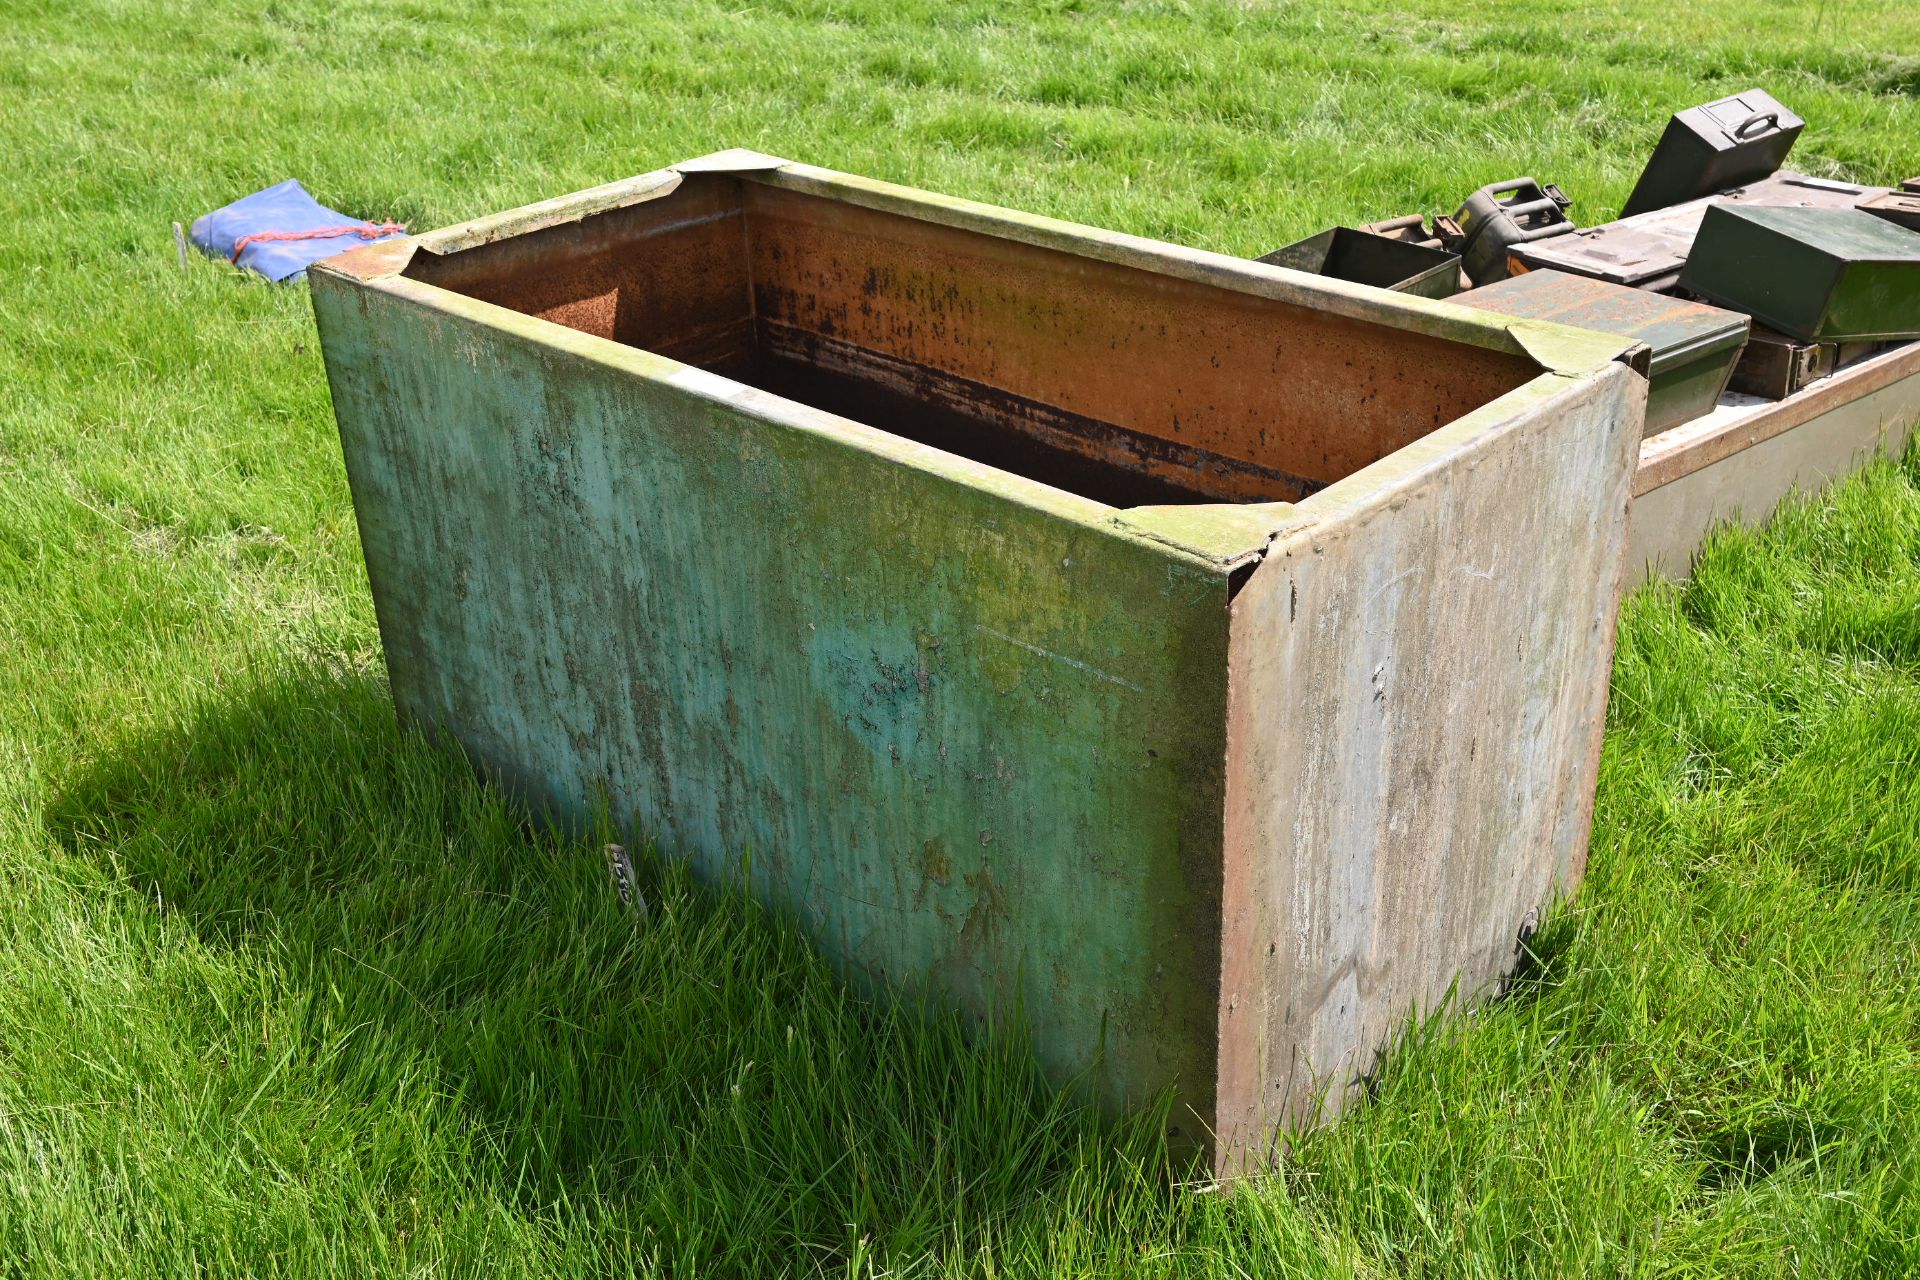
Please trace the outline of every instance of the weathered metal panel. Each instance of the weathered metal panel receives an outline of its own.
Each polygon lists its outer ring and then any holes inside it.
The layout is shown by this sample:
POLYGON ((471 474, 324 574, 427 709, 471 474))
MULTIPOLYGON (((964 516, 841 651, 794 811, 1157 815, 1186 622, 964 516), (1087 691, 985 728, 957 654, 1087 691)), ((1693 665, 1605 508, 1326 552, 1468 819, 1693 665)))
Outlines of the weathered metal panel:
POLYGON ((1639 441, 1645 382, 1618 366, 1586 381, 1543 380, 1402 452, 1369 484, 1329 488, 1324 522, 1279 539, 1233 602, 1220 1023, 1219 1161, 1226 1170, 1266 1154, 1277 1130, 1336 1109, 1412 1009, 1434 1010, 1455 979, 1468 997, 1513 968, 1522 934, 1556 888, 1575 885, 1583 868, 1625 544, 1631 462, 1639 441))
POLYGON ((1777 403, 1722 411, 1645 440, 1637 468, 1631 536, 1626 559, 1630 587, 1655 573, 1682 580, 1690 573, 1694 557, 1715 525, 1733 519, 1752 526, 1766 519, 1791 492, 1813 490, 1856 469, 1879 452, 1898 453, 1920 420, 1920 342, 1868 358, 1777 403))
MULTIPOLYGON (((1644 440, 1635 473, 1634 492, 1639 497, 1704 467, 1885 390, 1896 390, 1896 396, 1914 394, 1914 375, 1920 374, 1920 342, 1911 342, 1871 355, 1776 403, 1723 404, 1710 415, 1644 440)), ((1899 404, 1898 398, 1881 402, 1899 404)))
POLYGON ((1920 194, 1909 192, 1889 192, 1861 201, 1856 207, 1860 210, 1892 222, 1909 230, 1920 231, 1920 194))
POLYGON ((918 226, 904 245, 899 217, 839 206, 829 221, 819 200, 756 187, 748 196, 764 228, 751 247, 762 279, 805 283, 804 295, 764 285, 755 296, 760 315, 781 329, 808 328, 869 351, 1005 389, 1036 388, 1061 408, 1139 432, 1166 431, 1180 444, 1232 459, 1256 459, 1316 487, 1367 464, 1526 380, 1537 366, 1517 354, 1313 310, 1128 267, 1068 259, 1062 251, 940 226, 918 226), (866 269, 879 256, 898 265, 866 269))
POLYGON ((1044 1063, 1061 1077, 1091 1062, 1104 1034, 1103 1096, 1118 1104, 1174 1082, 1204 1114, 1213 1065, 1226 572, 1102 524, 1102 509, 1064 499, 1051 510, 1006 496, 987 469, 907 467, 879 432, 824 429, 808 412, 635 351, 622 360, 381 290, 353 290, 316 275, 314 294, 396 701, 407 717, 450 733, 490 772, 566 815, 583 815, 603 788, 615 810, 718 879, 749 859, 761 895, 792 910, 847 975, 910 985, 928 981, 975 1013, 1021 1005, 1044 1063))

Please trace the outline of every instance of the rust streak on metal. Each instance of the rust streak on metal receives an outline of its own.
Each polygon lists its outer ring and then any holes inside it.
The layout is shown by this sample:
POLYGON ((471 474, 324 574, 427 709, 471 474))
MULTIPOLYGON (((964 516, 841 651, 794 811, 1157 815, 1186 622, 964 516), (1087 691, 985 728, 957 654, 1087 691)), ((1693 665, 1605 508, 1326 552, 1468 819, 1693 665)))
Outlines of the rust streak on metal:
POLYGON ((752 307, 741 249, 743 234, 737 180, 706 178, 686 181, 673 198, 610 211, 488 245, 483 251, 417 257, 408 273, 413 278, 593 334, 696 363, 724 365, 739 352, 714 343, 717 338, 744 344, 752 307))
POLYGON ((1012 241, 756 186, 749 188, 756 314, 763 320, 789 324, 1058 406, 1069 412, 1325 484, 1353 471, 1525 381, 1535 371, 1520 358, 1150 273, 1012 241))

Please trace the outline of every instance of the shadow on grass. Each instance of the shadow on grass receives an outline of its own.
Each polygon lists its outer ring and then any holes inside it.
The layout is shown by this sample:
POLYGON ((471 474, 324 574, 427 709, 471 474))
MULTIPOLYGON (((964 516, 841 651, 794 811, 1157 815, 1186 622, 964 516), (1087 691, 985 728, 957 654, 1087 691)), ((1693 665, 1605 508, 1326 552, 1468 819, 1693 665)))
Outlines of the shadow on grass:
POLYGON ((1820 1153, 1848 1140, 1849 1134, 1842 1126, 1814 1121, 1809 1117, 1784 1112, 1713 1128, 1695 1137, 1691 1145, 1701 1162, 1698 1186, 1708 1193, 1740 1189, 1771 1178, 1785 1169, 1818 1161, 1820 1153))
POLYGON ((1528 926, 1517 941, 1512 966, 1496 988, 1494 1006, 1515 1006, 1540 1000, 1565 981, 1570 951, 1578 936, 1578 926, 1563 903, 1536 928, 1528 926))
MULTIPOLYGON (((436 1182, 456 1183, 521 1213, 590 1222, 672 1260, 741 1265, 958 1250, 1040 1230, 1065 1182, 1085 1187, 1157 1184, 1163 1206, 1169 1170, 1154 1116, 1109 1129, 1073 1098, 1039 1082, 1026 1047, 1009 1034, 969 1035, 956 1018, 922 1008, 882 1009, 849 996, 803 939, 732 891, 703 889, 647 850, 636 859, 650 916, 638 922, 620 908, 597 836, 573 840, 542 830, 472 775, 461 758, 399 728, 378 682, 299 672, 212 698, 189 723, 128 742, 64 785, 47 810, 60 843, 110 864, 146 908, 177 913, 206 945, 232 952, 260 974, 260 1021, 295 1039, 295 1061, 273 1086, 323 1100, 377 1148, 387 1116, 404 1111, 434 1137, 401 1180, 427 1196, 436 1182)), ((237 1138, 271 1108, 272 1097, 225 1118, 237 1138)))

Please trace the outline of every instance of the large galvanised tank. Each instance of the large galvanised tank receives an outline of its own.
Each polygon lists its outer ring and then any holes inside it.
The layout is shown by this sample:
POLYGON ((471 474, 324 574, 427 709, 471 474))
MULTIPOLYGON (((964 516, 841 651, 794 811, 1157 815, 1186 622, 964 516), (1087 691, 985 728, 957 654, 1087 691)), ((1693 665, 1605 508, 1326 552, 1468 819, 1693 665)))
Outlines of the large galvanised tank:
POLYGON ((395 699, 403 716, 459 743, 486 772, 564 820, 601 804, 712 878, 739 871, 866 991, 932 989, 977 1017, 1017 1016, 1055 1079, 1082 1072, 1112 1108, 1175 1090, 1174 1142, 1208 1144, 1227 1171, 1341 1100, 1412 1010, 1499 981, 1541 907, 1580 878, 1590 821, 1633 465, 1645 406, 1644 350, 1625 340, 1508 318, 730 151, 624 182, 338 257, 312 270, 313 296, 395 699))

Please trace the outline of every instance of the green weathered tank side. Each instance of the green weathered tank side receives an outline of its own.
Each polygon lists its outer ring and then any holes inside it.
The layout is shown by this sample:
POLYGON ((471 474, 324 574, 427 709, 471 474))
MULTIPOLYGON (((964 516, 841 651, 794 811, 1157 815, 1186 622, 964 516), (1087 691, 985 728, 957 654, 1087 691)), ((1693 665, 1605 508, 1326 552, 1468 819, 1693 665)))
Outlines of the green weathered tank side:
POLYGON ((1101 1099, 1117 1105, 1177 1082, 1184 1106, 1210 1117, 1215 1053, 1228 568, 1116 521, 1110 509, 636 351, 395 278, 375 283, 319 270, 312 290, 396 701, 405 717, 454 736, 477 763, 565 818, 587 815, 603 790, 616 814, 715 881, 747 864, 758 895, 797 920, 839 970, 873 990, 929 985, 980 1017, 1018 1005, 1045 1068, 1062 1079, 1106 1053, 1092 1078, 1101 1099))

